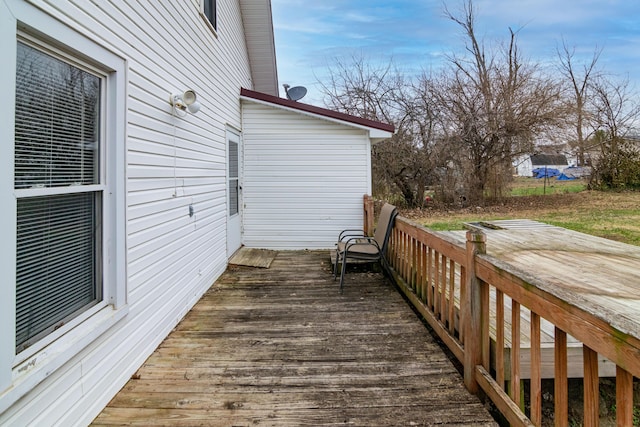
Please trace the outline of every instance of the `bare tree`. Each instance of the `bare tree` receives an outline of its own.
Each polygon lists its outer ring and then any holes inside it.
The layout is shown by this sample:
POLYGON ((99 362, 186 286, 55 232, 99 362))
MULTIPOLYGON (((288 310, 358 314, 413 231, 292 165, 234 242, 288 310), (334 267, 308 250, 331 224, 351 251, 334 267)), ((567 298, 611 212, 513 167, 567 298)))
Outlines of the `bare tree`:
POLYGON ((367 118, 395 124, 396 131, 390 140, 374 145, 372 152, 372 166, 374 181, 374 193, 379 196, 401 195, 405 205, 411 207, 419 206, 423 201, 425 186, 434 170, 430 165, 433 130, 432 125, 434 113, 433 102, 429 99, 420 97, 416 87, 394 68, 392 62, 385 65, 375 66, 362 57, 353 57, 349 63, 337 61, 331 69, 328 83, 321 83, 325 105, 333 109, 367 118))
POLYGON ((636 138, 629 138, 640 118, 640 105, 629 84, 629 80, 614 81, 601 76, 591 84, 594 132, 596 137, 592 139, 599 148, 599 155, 594 166, 590 184, 591 188, 640 188, 640 149, 636 138))
POLYGON ((379 66, 373 66, 368 60, 361 56, 352 56, 348 62, 338 59, 334 60, 334 64, 329 70, 329 81, 325 83, 320 82, 321 90, 324 96, 324 103, 329 108, 369 119, 390 122, 396 119, 398 115, 391 96, 397 85, 397 79, 401 78, 398 74, 394 74, 392 62, 379 66))
POLYGON ((508 41, 504 45, 486 47, 476 36, 475 15, 472 0, 464 0, 461 16, 453 15, 445 5, 445 16, 460 26, 465 37, 468 56, 464 57, 453 55, 449 57, 451 67, 442 78, 440 87, 433 93, 445 113, 444 117, 448 131, 448 141, 458 154, 464 167, 465 195, 470 202, 477 203, 483 201, 491 185, 495 186, 493 193, 498 195, 504 186, 504 180, 495 178, 508 169, 514 156, 531 151, 535 136, 549 126, 555 124, 559 116, 560 104, 559 88, 553 81, 542 75, 537 66, 526 61, 521 56, 517 42, 517 31, 510 29, 508 41))
POLYGON ((437 76, 425 74, 410 82, 394 69, 391 63, 385 66, 373 67, 361 58, 352 58, 351 64, 337 61, 328 83, 322 85, 326 104, 329 108, 395 124, 397 131, 391 140, 375 147, 373 153, 373 166, 376 188, 386 188, 392 193, 400 193, 408 206, 415 206, 422 203, 425 185, 436 184, 447 202, 459 195, 474 203, 483 201, 488 191, 494 196, 500 196, 510 174, 513 157, 532 150, 534 137, 557 120, 560 106, 558 86, 540 73, 537 67, 523 60, 518 49, 516 31, 510 30, 507 44, 486 50, 475 34, 473 1, 465 0, 461 19, 445 9, 446 16, 462 28, 467 40, 468 57, 450 56, 450 69, 437 76))
POLYGON ((585 166, 585 148, 590 135, 587 129, 591 127, 589 109, 589 90, 593 81, 597 80, 600 75, 596 67, 598 61, 602 50, 596 47, 590 60, 579 68, 574 60, 575 50, 568 47, 566 41, 563 40, 562 48, 557 48, 556 50, 559 61, 559 69, 564 78, 568 87, 567 95, 570 126, 575 132, 573 144, 577 150, 577 160, 578 166, 585 166))

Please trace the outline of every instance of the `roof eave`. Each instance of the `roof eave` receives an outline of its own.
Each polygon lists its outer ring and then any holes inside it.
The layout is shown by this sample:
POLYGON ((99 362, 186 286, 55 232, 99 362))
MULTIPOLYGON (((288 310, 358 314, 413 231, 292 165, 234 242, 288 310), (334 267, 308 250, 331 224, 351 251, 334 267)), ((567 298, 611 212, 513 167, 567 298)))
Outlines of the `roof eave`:
POLYGON ((240 96, 241 100, 263 104, 306 115, 362 129, 368 131, 370 139, 374 143, 390 138, 396 129, 393 125, 362 118, 331 110, 270 95, 242 88, 240 96))
POLYGON ((376 144, 392 137, 393 136, 393 132, 379 130, 377 129, 371 129, 369 132, 369 137, 371 141, 372 144, 376 144))
POLYGON ((251 74, 254 90, 270 94, 275 96, 279 94, 273 23, 271 4, 271 0, 240 0, 240 5, 251 74))

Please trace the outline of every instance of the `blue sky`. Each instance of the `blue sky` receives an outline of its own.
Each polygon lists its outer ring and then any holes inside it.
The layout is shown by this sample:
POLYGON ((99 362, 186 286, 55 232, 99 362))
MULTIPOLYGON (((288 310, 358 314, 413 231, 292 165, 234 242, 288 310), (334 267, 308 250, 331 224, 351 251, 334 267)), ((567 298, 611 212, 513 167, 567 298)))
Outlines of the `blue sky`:
MULTIPOLYGON (((457 25, 443 16, 443 0, 403 0, 389 1, 367 0, 272 0, 277 60, 280 85, 287 83, 292 86, 303 85, 309 89, 309 94, 301 101, 322 106, 322 98, 318 90, 317 79, 325 80, 328 67, 335 63, 336 58, 347 59, 354 55, 367 57, 372 62, 380 61, 386 63, 392 57, 395 65, 408 74, 441 67, 446 54, 464 52, 464 40, 457 25)), ((556 48, 560 46, 563 38, 576 52, 575 60, 584 62, 590 59, 597 45, 603 49, 599 62, 601 68, 614 75, 627 76, 640 90, 640 0, 477 0, 473 3, 476 10, 477 35, 487 43, 493 40, 507 40, 509 27, 519 30, 519 45, 524 55, 530 59, 550 66, 557 59, 556 48)), ((452 13, 461 9, 462 1, 450 0, 445 2, 452 13)))

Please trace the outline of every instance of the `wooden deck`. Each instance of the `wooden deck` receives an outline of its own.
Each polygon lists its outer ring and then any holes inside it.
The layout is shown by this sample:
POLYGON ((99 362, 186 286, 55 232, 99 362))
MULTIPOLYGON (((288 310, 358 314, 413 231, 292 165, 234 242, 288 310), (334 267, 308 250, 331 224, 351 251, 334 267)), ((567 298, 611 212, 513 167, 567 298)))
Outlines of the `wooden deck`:
POLYGON ((95 420, 94 425, 308 426, 343 425, 375 426, 448 425, 480 426, 496 425, 481 403, 464 388, 461 377, 427 330, 390 282, 381 275, 365 272, 348 273, 344 293, 340 294, 331 274, 327 252, 279 252, 269 269, 232 267, 223 275, 95 420))

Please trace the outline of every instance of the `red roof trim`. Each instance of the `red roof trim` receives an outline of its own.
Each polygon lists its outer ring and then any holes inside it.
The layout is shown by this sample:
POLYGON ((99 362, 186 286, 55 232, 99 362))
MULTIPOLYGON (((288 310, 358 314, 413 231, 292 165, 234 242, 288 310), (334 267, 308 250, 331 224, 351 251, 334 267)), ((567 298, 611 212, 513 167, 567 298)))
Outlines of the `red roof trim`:
POLYGON ((246 97, 306 112, 339 120, 394 133, 395 129, 394 125, 384 123, 372 120, 362 118, 339 112, 278 97, 263 93, 241 88, 240 95, 246 97))

